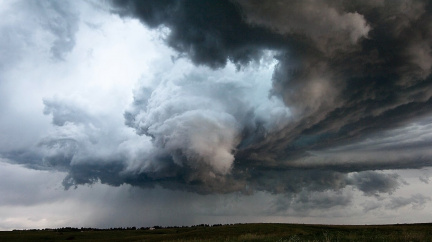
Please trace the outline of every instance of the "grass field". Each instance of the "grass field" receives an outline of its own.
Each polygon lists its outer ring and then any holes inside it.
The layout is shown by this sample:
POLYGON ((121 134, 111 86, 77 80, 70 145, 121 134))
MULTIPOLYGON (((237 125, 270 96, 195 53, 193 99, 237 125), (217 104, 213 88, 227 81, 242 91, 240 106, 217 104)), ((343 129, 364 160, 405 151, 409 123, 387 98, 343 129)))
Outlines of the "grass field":
POLYGON ((409 241, 432 241, 432 224, 375 225, 363 226, 331 225, 312 225, 290 224, 236 224, 232 225, 215 226, 211 227, 207 226, 201 226, 177 228, 163 228, 152 230, 113 230, 95 231, 89 230, 85 231, 61 230, 36 230, 4 231, 0 232, 0 241, 176 241, 180 242, 185 241, 296 241, 409 241))

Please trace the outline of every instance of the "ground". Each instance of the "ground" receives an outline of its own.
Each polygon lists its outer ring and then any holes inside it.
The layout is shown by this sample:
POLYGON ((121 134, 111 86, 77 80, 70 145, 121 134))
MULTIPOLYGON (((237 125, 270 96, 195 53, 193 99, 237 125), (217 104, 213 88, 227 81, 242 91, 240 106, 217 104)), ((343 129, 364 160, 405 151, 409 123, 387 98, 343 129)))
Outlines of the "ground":
POLYGON ((87 241, 387 241, 432 241, 432 224, 376 225, 366 225, 362 226, 356 225, 314 225, 292 224, 236 224, 232 225, 224 225, 214 226, 202 225, 190 227, 183 227, 163 228, 157 227, 153 231, 147 228, 137 229, 133 228, 125 229, 100 230, 67 228, 50 230, 27 230, 5 231, 0 232, 0 241, 87 241))

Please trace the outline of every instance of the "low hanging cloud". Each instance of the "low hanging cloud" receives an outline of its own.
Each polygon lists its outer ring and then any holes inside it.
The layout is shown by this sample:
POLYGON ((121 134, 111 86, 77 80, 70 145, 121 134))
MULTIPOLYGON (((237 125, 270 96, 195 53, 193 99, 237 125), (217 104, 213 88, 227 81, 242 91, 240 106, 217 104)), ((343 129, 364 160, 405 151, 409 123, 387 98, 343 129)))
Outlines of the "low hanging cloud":
MULTIPOLYGON (((175 51, 174 62, 145 80, 135 89, 132 103, 124 110, 122 123, 110 123, 108 118, 67 99, 46 97, 44 113, 50 117, 55 128, 32 149, 4 153, 3 157, 41 169, 56 169, 69 172, 63 183, 66 188, 98 182, 116 186, 126 184, 143 187, 161 186, 165 188, 190 191, 202 194, 263 191, 275 194, 298 194, 295 201, 313 206, 324 203, 330 207, 349 204, 351 200, 349 196, 337 201, 330 198, 306 198, 305 192, 339 191, 351 186, 368 196, 378 196, 382 193, 391 193, 404 184, 400 177, 386 170, 430 167, 432 154, 426 149, 431 140, 428 135, 432 129, 428 123, 432 105, 431 55, 432 35, 432 5, 427 1, 366 1, 353 3, 346 1, 245 1, 241 0, 177 1, 114 1, 109 2, 111 12, 125 19, 138 19, 146 26, 163 32, 164 42, 175 51), (414 139, 421 130, 424 139, 414 139)), ((70 45, 53 42, 53 56, 62 57, 56 45, 64 46, 66 51, 71 50, 70 45)), ((73 34, 74 28, 69 27, 58 36, 73 34)))
POLYGON ((393 209, 397 209, 401 208, 405 206, 411 205, 413 209, 422 209, 425 205, 426 203, 431 201, 431 198, 420 194, 416 194, 409 197, 395 197, 391 199, 390 203, 386 205, 386 208, 393 209))

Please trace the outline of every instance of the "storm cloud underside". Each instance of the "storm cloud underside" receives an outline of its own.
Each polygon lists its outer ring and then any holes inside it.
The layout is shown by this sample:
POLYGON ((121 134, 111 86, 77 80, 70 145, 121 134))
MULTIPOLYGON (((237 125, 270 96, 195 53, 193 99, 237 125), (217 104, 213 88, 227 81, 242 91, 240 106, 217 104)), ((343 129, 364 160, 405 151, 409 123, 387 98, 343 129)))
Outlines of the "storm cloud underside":
MULTIPOLYGON (((83 106, 60 97, 47 97, 43 100, 44 114, 50 116, 56 129, 28 150, 9 150, 1 155, 14 162, 38 169, 55 169, 69 173, 62 184, 66 187, 99 182, 115 186, 126 184, 147 188, 160 187, 203 194, 240 192, 247 194, 262 191, 278 194, 298 194, 296 202, 313 206, 319 203, 346 204, 351 200, 326 201, 307 199, 305 192, 339 191, 351 186, 369 196, 393 192, 405 183, 396 175, 385 170, 426 168, 432 165, 432 154, 427 150, 432 141, 429 118, 432 110, 432 51, 432 4, 428 1, 294 1, 192 0, 178 1, 158 0, 134 1, 111 1, 111 12, 125 19, 139 19, 145 26, 163 32, 163 41, 177 53, 169 70, 151 76, 134 91, 134 100, 124 112, 123 128, 132 129, 135 134, 125 134, 83 106), (176 65, 188 66, 186 71, 177 70, 176 65)), ((73 48, 76 26, 70 25, 62 32, 55 26, 49 26, 58 37, 51 49, 53 58, 61 59, 73 48)), ((410 202, 396 197, 388 207, 400 207, 410 202)), ((421 206, 429 198, 419 195, 411 199, 421 206)), ((61 6, 52 6, 57 9, 61 15, 61 6)))

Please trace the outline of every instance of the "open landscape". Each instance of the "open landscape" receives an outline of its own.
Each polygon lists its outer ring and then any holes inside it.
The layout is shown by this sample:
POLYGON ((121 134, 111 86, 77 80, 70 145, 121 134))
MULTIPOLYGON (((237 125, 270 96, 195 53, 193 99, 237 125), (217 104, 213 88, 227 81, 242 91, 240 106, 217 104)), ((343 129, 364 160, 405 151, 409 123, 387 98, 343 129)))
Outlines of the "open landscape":
POLYGON ((0 241, 338 241, 432 241, 432 0, 277 0, 0 0, 0 241))
POLYGON ((189 227, 170 227, 164 228, 156 226, 151 228, 114 228, 110 229, 72 228, 49 229, 37 230, 22 230, 6 231, 0 232, 0 241, 106 241, 432 241, 432 224, 408 224, 386 225, 316 225, 294 224, 281 224, 261 223, 255 224, 207 225, 200 225, 189 227))

